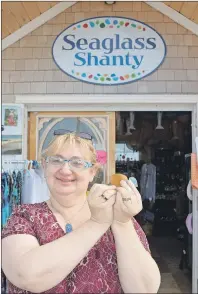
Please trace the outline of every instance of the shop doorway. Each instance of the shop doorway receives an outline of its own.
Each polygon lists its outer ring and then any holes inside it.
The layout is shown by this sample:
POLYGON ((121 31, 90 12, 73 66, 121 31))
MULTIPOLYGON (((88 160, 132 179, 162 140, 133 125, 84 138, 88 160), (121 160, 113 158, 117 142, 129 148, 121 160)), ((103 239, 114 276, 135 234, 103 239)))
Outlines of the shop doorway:
MULTIPOLYGON (((127 95, 123 94, 109 95, 69 95, 65 94, 63 95, 29 95, 17 96, 15 102, 20 104, 24 104, 25 112, 25 121, 28 121, 28 114, 32 112, 36 113, 39 112, 56 112, 60 113, 65 110, 69 113, 75 113, 80 112, 84 109, 89 113, 96 113, 101 112, 115 115, 115 111, 130 111, 128 110, 138 111, 190 111, 192 115, 192 152, 196 152, 195 139, 198 135, 198 95, 159 95, 161 94, 153 95, 127 95)), ((198 191, 193 189, 193 241, 193 247, 192 292, 197 294, 198 288, 198 256, 197 252, 198 242, 198 191)), ((25 123, 24 130, 24 139, 23 143, 24 149, 24 159, 28 158, 28 145, 30 141, 27 140, 30 128, 29 129, 25 123)), ((108 150, 113 152, 113 157, 110 161, 114 164, 109 169, 109 174, 114 173, 115 169, 115 149, 108 150)), ((34 141, 36 142, 35 130, 31 129, 34 135, 34 141)), ((113 130, 115 130, 115 121, 113 124, 113 130)))
POLYGON ((152 254, 159 266, 162 277, 161 291, 167 292, 167 284, 171 285, 172 293, 183 293, 190 292, 192 288, 192 231, 186 227, 186 217, 192 213, 192 203, 187 196, 186 190, 190 179, 190 156, 192 148, 192 123, 191 112, 173 112, 169 111, 163 112, 128 112, 116 112, 116 172, 124 174, 133 182, 135 183, 142 197, 143 205, 143 211, 135 217, 139 222, 147 235, 151 248, 152 254))

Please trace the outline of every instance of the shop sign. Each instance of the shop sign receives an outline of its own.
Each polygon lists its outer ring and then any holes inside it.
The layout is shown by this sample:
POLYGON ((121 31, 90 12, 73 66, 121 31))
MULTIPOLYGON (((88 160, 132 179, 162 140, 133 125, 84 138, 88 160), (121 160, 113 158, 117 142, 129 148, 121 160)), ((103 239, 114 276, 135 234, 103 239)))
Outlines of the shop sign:
POLYGON ((93 84, 106 85, 114 85, 130 83, 141 79, 151 74, 163 63, 166 53, 166 45, 164 40, 160 34, 151 27, 144 23, 133 19, 121 17, 95 17, 97 18, 86 19, 70 26, 60 33, 55 40, 52 47, 52 52, 53 58, 56 64, 62 71, 76 79, 93 84))

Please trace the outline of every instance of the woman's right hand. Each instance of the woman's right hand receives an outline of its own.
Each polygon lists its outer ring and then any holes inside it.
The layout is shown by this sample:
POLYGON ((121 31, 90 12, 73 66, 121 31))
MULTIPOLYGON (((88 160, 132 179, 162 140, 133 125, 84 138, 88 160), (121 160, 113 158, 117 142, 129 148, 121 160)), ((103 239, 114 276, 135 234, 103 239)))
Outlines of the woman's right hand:
POLYGON ((94 184, 89 193, 88 198, 88 202, 91 213, 91 218, 92 220, 97 222, 98 223, 107 223, 111 225, 113 221, 113 206, 115 202, 116 192, 116 186, 110 186, 102 184, 94 184), (107 200, 103 198, 106 196, 107 200))

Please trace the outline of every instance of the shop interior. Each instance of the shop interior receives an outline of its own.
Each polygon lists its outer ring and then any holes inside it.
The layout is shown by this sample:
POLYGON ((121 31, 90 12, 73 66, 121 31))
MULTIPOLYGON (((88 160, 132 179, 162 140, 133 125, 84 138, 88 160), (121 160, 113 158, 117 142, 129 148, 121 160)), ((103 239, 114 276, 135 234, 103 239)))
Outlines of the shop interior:
POLYGON ((151 251, 159 266, 161 273, 172 275, 175 282, 180 285, 180 289, 182 293, 187 292, 191 286, 192 264, 192 235, 188 230, 186 224, 186 218, 192 211, 192 203, 187 196, 186 190, 189 182, 190 168, 190 155, 192 148, 191 112, 130 112, 116 112, 116 173, 121 173, 126 175, 137 187, 142 197, 143 205, 143 210, 136 218, 144 230, 148 238, 151 247, 151 251))

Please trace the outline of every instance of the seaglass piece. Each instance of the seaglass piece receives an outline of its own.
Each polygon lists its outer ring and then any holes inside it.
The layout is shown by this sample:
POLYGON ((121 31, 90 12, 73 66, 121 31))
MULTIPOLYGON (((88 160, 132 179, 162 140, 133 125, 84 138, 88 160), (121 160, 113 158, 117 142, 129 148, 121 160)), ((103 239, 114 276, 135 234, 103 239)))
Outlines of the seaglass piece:
POLYGON ((68 225, 67 223, 65 229, 66 233, 66 234, 72 232, 73 229, 71 224, 68 223, 68 225))

